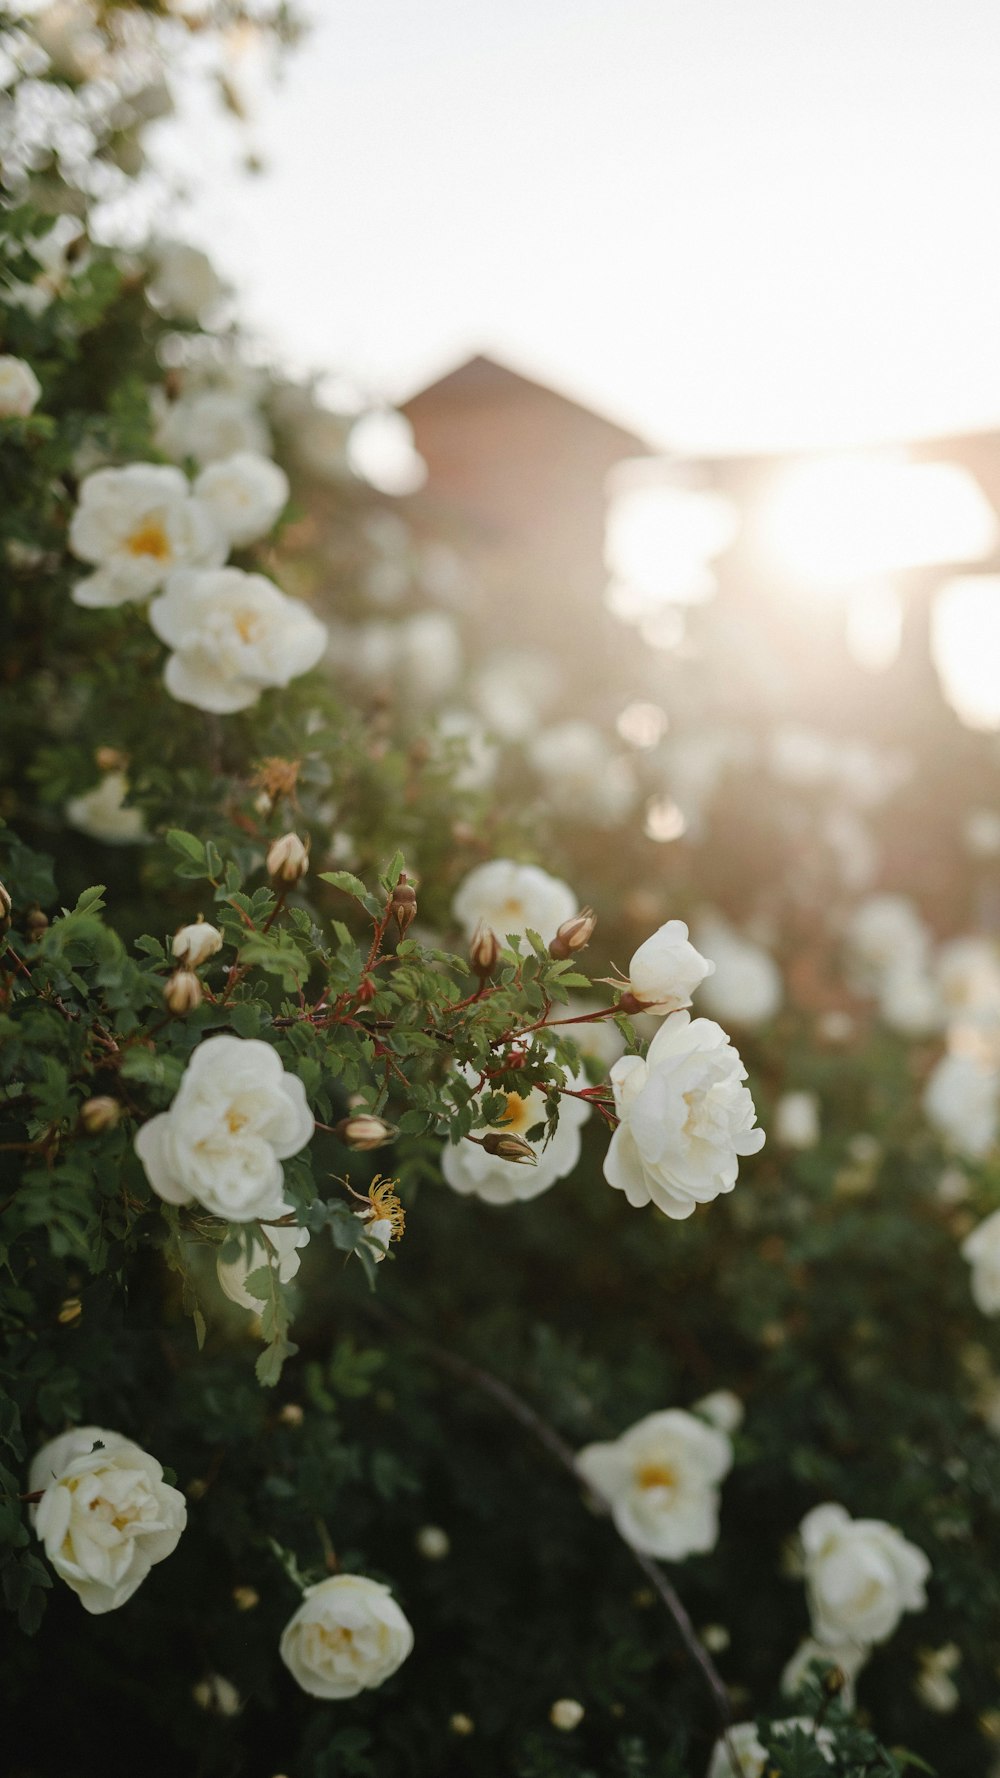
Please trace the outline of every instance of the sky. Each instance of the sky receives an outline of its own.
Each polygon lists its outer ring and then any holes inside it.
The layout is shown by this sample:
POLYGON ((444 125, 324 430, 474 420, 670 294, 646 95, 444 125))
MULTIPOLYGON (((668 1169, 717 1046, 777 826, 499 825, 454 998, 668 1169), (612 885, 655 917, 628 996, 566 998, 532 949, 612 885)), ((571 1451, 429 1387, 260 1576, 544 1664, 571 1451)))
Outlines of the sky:
POLYGON ((397 401, 474 351, 485 351, 632 426, 657 447, 696 451, 873 442, 1000 424, 1000 7, 995 0, 421 0, 308 0, 314 28, 265 94, 247 138, 266 170, 250 179, 237 170, 246 145, 195 110, 169 150, 191 189, 176 229, 205 244, 239 291, 239 313, 293 369, 341 371, 397 401))

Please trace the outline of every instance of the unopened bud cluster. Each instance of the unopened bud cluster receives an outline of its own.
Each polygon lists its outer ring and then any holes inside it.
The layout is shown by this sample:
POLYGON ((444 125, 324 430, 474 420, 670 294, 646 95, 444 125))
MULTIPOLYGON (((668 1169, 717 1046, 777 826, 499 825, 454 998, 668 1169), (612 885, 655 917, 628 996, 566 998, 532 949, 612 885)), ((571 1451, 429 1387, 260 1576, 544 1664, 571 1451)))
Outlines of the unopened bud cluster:
POLYGON ((361 1152, 375 1149, 393 1141, 398 1134, 398 1129, 373 1113, 356 1111, 343 1119, 335 1126, 334 1132, 341 1141, 354 1150, 361 1152))
POLYGON ((400 875, 392 895, 392 911, 401 937, 405 935, 406 931, 416 916, 417 912, 417 898, 415 890, 404 872, 400 875))
POLYGON ((99 1134, 115 1128, 120 1120, 122 1108, 118 1101, 107 1095, 98 1095, 88 1099, 80 1107, 79 1117, 82 1128, 89 1134, 99 1134))
POLYGON ((501 953, 501 947, 496 935, 488 925, 481 921, 476 927, 469 945, 469 959, 472 970, 483 979, 491 975, 495 969, 501 953))
POLYGON ((561 924, 548 947, 550 956, 555 960, 565 960, 586 947, 592 938, 596 925, 596 916, 591 908, 584 908, 576 915, 561 924))
POLYGON ((193 970, 183 967, 174 971, 165 984, 163 992, 165 1002, 170 1012, 179 1016, 191 1012, 201 1005, 203 998, 203 990, 200 980, 193 970))
POLYGON ((498 1131, 487 1133, 481 1140, 481 1145, 487 1153, 503 1160, 516 1163, 532 1165, 537 1164, 537 1155, 529 1143, 523 1138, 511 1132, 498 1131))
POLYGON ((219 951, 223 943, 222 932, 199 916, 197 922, 181 927, 175 934, 172 941, 172 954, 179 964, 190 970, 196 969, 219 951))

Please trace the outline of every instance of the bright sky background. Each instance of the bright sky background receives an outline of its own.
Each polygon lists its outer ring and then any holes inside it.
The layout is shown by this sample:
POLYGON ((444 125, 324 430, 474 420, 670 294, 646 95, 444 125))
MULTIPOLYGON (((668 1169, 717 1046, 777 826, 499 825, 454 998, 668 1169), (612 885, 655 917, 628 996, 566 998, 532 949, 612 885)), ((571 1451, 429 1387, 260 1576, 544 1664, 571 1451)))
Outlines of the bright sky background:
POLYGON ((200 240, 241 289, 240 311, 297 368, 346 370, 397 400, 474 350, 485 350, 634 426, 656 443, 686 449, 868 441, 1000 423, 1000 14, 998 0, 422 0, 311 0, 315 26, 250 130, 269 170, 255 181, 237 177, 234 140, 207 126, 187 138, 183 162, 198 190, 178 231, 200 240))

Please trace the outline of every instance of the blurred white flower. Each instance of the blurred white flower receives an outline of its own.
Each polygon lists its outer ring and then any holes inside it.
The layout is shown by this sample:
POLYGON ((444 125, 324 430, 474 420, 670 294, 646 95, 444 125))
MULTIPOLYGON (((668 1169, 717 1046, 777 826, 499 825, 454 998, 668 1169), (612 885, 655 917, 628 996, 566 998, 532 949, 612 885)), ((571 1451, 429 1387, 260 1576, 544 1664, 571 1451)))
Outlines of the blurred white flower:
POLYGON ((173 1553, 187 1522, 184 1495, 164 1482, 162 1466, 139 1446, 117 1433, 94 1426, 74 1428, 46 1444, 35 1456, 29 1472, 29 1492, 43 1494, 31 1510, 35 1530, 56 1573, 76 1592, 88 1613, 101 1615, 126 1603, 150 1573, 151 1567, 173 1553))
POLYGON ((634 953, 629 965, 629 991, 648 1013, 662 1015, 689 1007, 693 993, 715 969, 715 964, 701 955, 688 939, 688 927, 682 920, 670 920, 660 927, 634 953))
POLYGON ((75 585, 72 595, 75 602, 86 607, 105 607, 150 597, 176 567, 216 567, 226 560, 227 542, 208 507, 193 497, 186 478, 178 468, 135 462, 122 468, 101 468, 84 478, 69 531, 70 548, 80 560, 93 564, 97 571, 75 585))
POLYGON ((196 322, 216 305, 225 293, 225 286, 215 270, 207 254, 186 242, 175 240, 164 240, 154 244, 150 253, 153 270, 153 277, 150 292, 153 301, 169 316, 196 322))
POLYGON ((744 1404, 732 1390, 720 1389, 711 1392, 692 1405, 692 1411, 706 1419, 719 1430, 727 1434, 731 1434, 738 1430, 744 1420, 745 1412, 744 1404))
POLYGON ((274 385, 271 392, 269 410, 276 426, 287 443, 287 448, 298 467, 322 480, 339 481, 353 477, 348 456, 348 441, 357 416, 334 411, 318 402, 309 390, 298 385, 286 383, 274 385))
POLYGON ((798 1150, 804 1150, 817 1146, 821 1134, 818 1096, 812 1091, 798 1090, 782 1094, 776 1103, 773 1130, 774 1139, 781 1146, 798 1150))
MULTIPOLYGON (((310 1230, 290 1224, 286 1227, 268 1226, 266 1236, 274 1253, 269 1253, 262 1240, 252 1239, 248 1258, 241 1255, 234 1260, 224 1262, 220 1254, 216 1261, 218 1281, 225 1295, 234 1303, 257 1314, 261 1312, 263 1300, 246 1291, 246 1280, 254 1271, 271 1264, 281 1283, 288 1283, 298 1273, 301 1263, 301 1251, 310 1241, 310 1230)), ((293 1206, 283 1203, 276 1215, 292 1214, 293 1206)))
POLYGON ((520 864, 509 859, 497 859, 474 867, 459 886, 452 903, 452 910, 469 940, 480 923, 492 930, 502 943, 510 934, 523 935, 530 929, 538 933, 544 943, 549 943, 562 923, 578 913, 577 899, 569 887, 537 866, 520 864))
POLYGON ((760 945, 735 930, 715 914, 705 914, 697 921, 694 938, 699 949, 712 958, 715 968, 700 990, 699 1006, 706 1013, 722 1022, 752 1027, 765 1022, 779 1011, 783 998, 782 974, 773 957, 760 945))
POLYGON ((473 676, 470 695, 488 730, 503 740, 520 741, 529 736, 559 694, 560 674, 557 663, 547 655, 517 651, 494 654, 473 676))
MULTIPOLYGON (((575 1041, 583 1056, 594 1059, 606 1073, 624 1052, 625 1040, 613 1019, 607 1018, 598 1021, 582 1023, 569 1022, 561 1026, 561 1034, 575 1041)), ((572 997, 560 1016, 572 1022, 576 1014, 581 1018, 600 1009, 601 1004, 598 999, 572 997)))
POLYGON ((150 1119, 137 1133, 134 1146, 155 1192, 167 1202, 183 1205, 193 1200, 224 1220, 241 1223, 284 1214, 282 1160, 295 1154, 311 1140, 314 1124, 301 1080, 284 1069, 276 1051, 264 1042, 222 1034, 204 1039, 193 1051, 170 1109, 150 1119))
POLYGON ((922 1101, 925 1114, 932 1125, 956 1151, 974 1159, 983 1159, 995 1145, 1000 1127, 1000 1072, 969 1054, 946 1054, 939 1059, 927 1080, 922 1101))
POLYGON ((962 1254, 972 1267, 971 1288, 974 1301, 983 1314, 994 1315, 1000 1313, 1000 1209, 993 1212, 973 1229, 960 1245, 962 1254))
POLYGON ((466 755, 464 762, 455 768, 452 780, 458 790, 473 792, 488 788, 495 778, 499 759, 498 748, 488 740, 483 724, 470 713, 460 710, 450 710, 439 713, 436 724, 437 735, 444 742, 456 742, 464 744, 466 755))
POLYGON ((462 650, 458 631, 454 622, 447 614, 439 612, 422 612, 408 618, 398 628, 398 671, 404 690, 425 704, 437 702, 454 688, 462 669, 462 650))
MULTIPOLYGON (((540 1142, 532 1144, 537 1158, 535 1164, 515 1162, 490 1153, 477 1142, 466 1139, 445 1147, 442 1153, 442 1173, 449 1186, 462 1195, 474 1195, 493 1205, 529 1201, 551 1187, 555 1182, 571 1173, 579 1160, 581 1145, 580 1131, 590 1112, 590 1106, 584 1101, 567 1095, 561 1100, 558 1127, 546 1147, 540 1142)), ((478 1138, 484 1134, 508 1134, 527 1140, 527 1131, 546 1120, 545 1094, 535 1087, 525 1097, 514 1092, 506 1094, 506 1115, 499 1124, 474 1132, 478 1138)), ((478 1073, 469 1066, 461 1070, 472 1083, 478 1079, 478 1073)), ((574 1078, 570 1083, 575 1089, 586 1085, 583 1078, 574 1078)))
POLYGON ((913 1037, 929 1036, 942 1027, 944 1008, 935 982, 924 963, 904 958, 887 966, 878 985, 878 1001, 880 1016, 889 1027, 903 1035, 913 1037))
POLYGON ((315 667, 327 648, 327 630, 303 602, 288 597, 268 578, 229 567, 210 571, 181 570, 170 576, 164 592, 150 605, 149 620, 154 631, 173 651, 164 670, 165 687, 179 702, 222 715, 252 707, 266 688, 286 686, 295 678, 315 667))
POLYGON ((840 1645, 826 1644, 808 1636, 802 1641, 782 1672, 780 1686, 783 1694, 791 1697, 796 1695, 810 1676, 809 1670, 814 1660, 839 1668, 846 1682, 840 1695, 847 1707, 853 1710, 855 1698, 855 1679, 869 1658, 870 1647, 850 1640, 840 1645))
POLYGON ((631 762, 623 756, 613 754, 604 735, 594 724, 578 720, 564 722, 542 731, 527 742, 528 757, 558 810, 570 817, 583 817, 600 826, 612 827, 620 824, 636 804, 637 788, 631 762))
POLYGON ((577 1699, 561 1698, 552 1703, 549 1713, 549 1719, 553 1726, 564 1732, 570 1732, 576 1728, 583 1719, 585 1712, 584 1707, 577 1699))
POLYGON ((25 418, 31 414, 41 394, 41 386, 32 368, 22 359, 4 354, 0 359, 0 419, 15 417, 25 418))
POLYGON ((173 403, 154 398, 155 444, 165 455, 178 461, 190 458, 203 465, 247 452, 266 457, 270 455, 271 443, 269 430, 259 410, 242 394, 221 388, 209 388, 184 395, 173 403))
MULTIPOLYGON (((765 1766, 768 1755, 759 1738, 754 1721, 744 1721, 730 1726, 726 1737, 717 1740, 705 1778, 765 1778, 765 1766), (737 1760, 735 1766, 730 1755, 730 1746, 737 1760)), ((820 1728, 815 1731, 816 1743, 829 1763, 833 1763, 833 1736, 828 1729, 820 1728)), ((814 1726, 807 1718, 798 1717, 777 1722, 773 1725, 776 1731, 800 1729, 808 1731, 814 1726)))
POLYGON ((280 1641, 280 1656, 301 1689, 321 1699, 346 1699, 379 1686, 394 1673, 411 1652, 414 1638, 411 1627, 387 1586, 359 1575, 341 1573, 306 1589, 301 1604, 285 1628, 280 1641))
POLYGON ((653 1040, 646 1058, 625 1055, 610 1070, 619 1121, 604 1161, 604 1177, 636 1207, 651 1203, 673 1220, 691 1216, 697 1204, 708 1202, 735 1186, 739 1157, 757 1153, 764 1143, 764 1131, 754 1128, 756 1114, 751 1096, 744 1085, 746 1070, 724 1031, 716 1023, 681 1012, 670 1014, 653 1040))
POLYGON ((583 1480, 610 1504, 614 1523, 624 1540, 639 1550, 662 1559, 677 1560, 713 1549, 718 1538, 719 1484, 732 1466, 733 1452, 729 1437, 684 1410, 670 1409, 645 1416, 613 1442, 591 1444, 577 1454, 577 1469, 583 1480))
POLYGON ((171 942, 172 955, 190 969, 196 969, 219 952, 223 944, 222 933, 210 923, 200 919, 178 929, 171 942))
POLYGON ((108 844, 121 845, 144 843, 148 838, 142 810, 123 806, 129 788, 125 772, 116 770, 106 773, 94 788, 67 801, 64 812, 69 824, 84 834, 108 844))
POLYGON ((270 531, 287 503, 290 489, 287 476, 280 466, 264 456, 251 452, 240 452, 228 458, 211 463, 199 473, 194 485, 195 494, 210 510, 219 528, 231 545, 242 547, 260 538, 270 531))
POLYGON ((923 1649, 918 1652, 919 1671, 915 1686, 916 1695, 927 1708, 939 1714, 949 1714, 956 1709, 960 1701, 960 1694, 952 1675, 961 1663, 961 1652, 957 1644, 950 1642, 937 1649, 923 1649))
POLYGON ((243 1708, 243 1702, 236 1687, 223 1675, 212 1673, 192 1687, 192 1696, 197 1706, 208 1713, 228 1718, 240 1714, 243 1708))
POLYGON ((850 957, 860 982, 866 987, 877 989, 886 970, 906 966, 919 970, 926 966, 930 945, 930 934, 912 901, 902 895, 886 893, 868 897, 855 908, 847 924, 845 937, 850 957))
POLYGON ((29 29, 43 50, 56 77, 77 83, 96 78, 101 72, 106 59, 104 41, 98 28, 97 10, 92 0, 52 0, 30 19, 29 29))
POLYGON ((977 857, 990 858, 1000 855, 1000 813, 988 808, 978 808, 969 811, 963 823, 963 835, 968 851, 977 857))
POLYGON ((822 1642, 833 1647, 852 1642, 866 1646, 883 1642, 891 1636, 904 1612, 922 1610, 926 1604, 925 1584, 931 1569, 925 1553, 905 1539, 893 1526, 876 1519, 852 1519, 844 1507, 833 1503, 818 1506, 806 1515, 800 1526, 806 1585, 814 1635, 822 1642))

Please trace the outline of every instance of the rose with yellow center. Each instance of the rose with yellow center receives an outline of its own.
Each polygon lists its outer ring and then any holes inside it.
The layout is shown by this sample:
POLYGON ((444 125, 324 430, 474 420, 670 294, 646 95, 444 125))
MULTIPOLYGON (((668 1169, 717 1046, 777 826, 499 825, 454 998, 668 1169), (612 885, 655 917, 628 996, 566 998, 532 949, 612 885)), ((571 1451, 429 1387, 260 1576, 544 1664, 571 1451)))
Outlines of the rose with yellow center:
MULTIPOLYGON (((465 1140, 443 1149, 442 1170, 445 1182, 462 1195, 474 1195, 493 1205, 531 1200, 573 1171, 580 1157, 581 1128, 591 1109, 586 1102, 568 1095, 560 1100, 559 1118, 555 1132, 546 1146, 544 1138, 530 1142, 536 1154, 536 1165, 519 1164, 490 1153, 477 1143, 465 1140)), ((547 1113, 545 1095, 535 1087, 526 1094, 506 1092, 503 1118, 490 1127, 490 1133, 518 1135, 524 1141, 531 1129, 546 1123, 547 1113)), ((588 1084, 582 1075, 567 1083, 576 1090, 588 1084)), ((475 1069, 462 1069, 470 1084, 479 1080, 475 1069)))
POLYGON ((453 901, 453 912, 470 940, 480 924, 492 931, 502 944, 510 934, 524 935, 528 930, 536 931, 546 944, 554 937, 559 927, 577 912, 577 900, 569 886, 536 866, 499 858, 475 867, 461 883, 453 901))
POLYGON ((613 1442, 591 1444, 578 1454, 577 1467, 581 1477, 610 1510, 620 1534, 632 1546, 654 1556, 674 1560, 712 1549, 718 1537, 719 1484, 733 1463, 732 1443, 727 1435, 684 1410, 673 1409, 649 1414, 613 1442))
POLYGON ((282 687, 317 664, 327 647, 327 630, 303 602, 288 597, 268 578, 229 567, 210 572, 183 569, 169 575, 164 592, 152 602, 148 616, 155 633, 174 651, 166 663, 163 680, 171 694, 180 701, 206 711, 227 714, 253 706, 267 687, 282 687))
POLYGON ((86 1611, 99 1615, 123 1605, 144 1581, 152 1567, 173 1552, 187 1521, 184 1495, 163 1481, 162 1466, 138 1446, 117 1433, 91 1426, 70 1431, 41 1448, 30 1467, 29 1490, 42 1495, 32 1510, 35 1530, 56 1573, 77 1593, 86 1611))
POLYGON ((105 607, 148 598, 160 588, 168 572, 179 567, 215 567, 225 560, 229 542, 208 505, 193 496, 184 473, 171 466, 137 463, 121 468, 101 469, 84 478, 69 534, 70 545, 77 558, 92 565, 95 571, 73 588, 74 602, 89 607, 105 607))
POLYGON ((342 1573, 307 1589, 302 1603, 285 1628, 280 1643, 280 1656, 302 1689, 321 1699, 345 1699, 379 1686, 395 1672, 413 1649, 413 1629, 386 1586, 359 1575, 342 1573))

